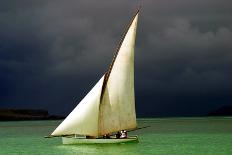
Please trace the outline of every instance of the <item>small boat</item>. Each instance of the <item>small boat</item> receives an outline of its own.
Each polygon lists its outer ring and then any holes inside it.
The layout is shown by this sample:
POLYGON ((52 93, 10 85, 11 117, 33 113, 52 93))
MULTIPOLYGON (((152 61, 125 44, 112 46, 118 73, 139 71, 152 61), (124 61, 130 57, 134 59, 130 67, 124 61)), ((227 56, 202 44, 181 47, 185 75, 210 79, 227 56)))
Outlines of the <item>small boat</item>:
POLYGON ((125 138, 119 138, 113 137, 115 136, 105 139, 102 138, 88 139, 84 137, 76 137, 70 136, 72 137, 62 137, 62 140, 63 144, 107 144, 120 143, 137 142, 138 142, 138 136, 132 136, 125 138))
POLYGON ((50 137, 62 137, 63 144, 85 144, 108 143, 115 143, 138 142, 138 136, 128 136, 116 135, 123 131, 128 131, 135 130, 137 127, 136 118, 134 84, 134 50, 138 17, 139 13, 139 9, 138 9, 128 25, 120 41, 109 68, 87 95, 82 100, 66 118, 52 133, 50 137))

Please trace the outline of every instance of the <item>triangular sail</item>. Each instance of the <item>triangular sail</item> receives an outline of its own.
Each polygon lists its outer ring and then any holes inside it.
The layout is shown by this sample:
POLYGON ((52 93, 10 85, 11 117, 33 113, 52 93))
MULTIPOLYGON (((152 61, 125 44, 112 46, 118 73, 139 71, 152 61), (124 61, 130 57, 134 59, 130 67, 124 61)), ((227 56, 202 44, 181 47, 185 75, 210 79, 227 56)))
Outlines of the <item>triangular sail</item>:
POLYGON ((70 135, 75 134, 95 136, 99 136, 113 132, 125 129, 131 129, 136 128, 135 98, 134 95, 134 48, 136 32, 138 16, 138 11, 135 15, 128 28, 120 44, 109 70, 98 82, 76 107, 67 117, 55 130, 51 135, 55 136, 70 135))
POLYGON ((65 135, 78 134, 83 135, 98 136, 98 123, 99 107, 101 91, 104 77, 104 75, 92 89, 83 99, 76 107, 66 118, 56 129, 51 135, 65 135))
POLYGON ((102 90, 100 107, 99 118, 99 135, 102 135, 118 131, 125 129, 131 129, 136 128, 136 117, 135 108, 134 85, 134 49, 136 33, 137 24, 138 16, 138 11, 132 21, 121 45, 118 52, 117 51, 116 59, 113 60, 113 64, 111 64, 109 74, 104 81, 103 90, 102 90))

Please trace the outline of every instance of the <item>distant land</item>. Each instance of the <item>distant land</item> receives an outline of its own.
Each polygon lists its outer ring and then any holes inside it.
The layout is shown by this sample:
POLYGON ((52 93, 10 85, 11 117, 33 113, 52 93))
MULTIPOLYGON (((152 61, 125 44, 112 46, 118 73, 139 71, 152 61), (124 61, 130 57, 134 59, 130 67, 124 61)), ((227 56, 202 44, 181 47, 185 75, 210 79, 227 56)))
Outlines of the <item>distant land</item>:
POLYGON ((232 116, 232 106, 223 106, 209 113, 207 116, 232 116))
MULTIPOLYGON (((50 115, 48 111, 47 110, 39 109, 0 109, 0 121, 12 121, 37 120, 58 120, 66 118, 64 116, 54 115, 50 115)), ((223 106, 213 111, 209 112, 206 116, 232 116, 232 106, 223 106)))
POLYGON ((29 120, 55 120, 64 119, 64 116, 50 115, 47 110, 37 109, 0 109, 0 121, 12 121, 29 120))

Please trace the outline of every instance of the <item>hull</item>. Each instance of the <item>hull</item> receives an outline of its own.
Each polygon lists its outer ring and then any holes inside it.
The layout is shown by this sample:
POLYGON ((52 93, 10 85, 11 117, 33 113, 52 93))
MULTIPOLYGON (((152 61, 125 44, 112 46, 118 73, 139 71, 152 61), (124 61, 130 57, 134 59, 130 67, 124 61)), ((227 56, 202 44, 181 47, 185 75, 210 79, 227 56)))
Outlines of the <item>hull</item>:
POLYGON ((80 138, 78 137, 79 138, 71 137, 62 137, 62 140, 63 144, 91 144, 107 144, 120 143, 137 142, 138 142, 138 137, 136 136, 131 136, 127 138, 122 138, 118 139, 114 138, 104 139, 100 138, 98 139, 92 139, 80 138))

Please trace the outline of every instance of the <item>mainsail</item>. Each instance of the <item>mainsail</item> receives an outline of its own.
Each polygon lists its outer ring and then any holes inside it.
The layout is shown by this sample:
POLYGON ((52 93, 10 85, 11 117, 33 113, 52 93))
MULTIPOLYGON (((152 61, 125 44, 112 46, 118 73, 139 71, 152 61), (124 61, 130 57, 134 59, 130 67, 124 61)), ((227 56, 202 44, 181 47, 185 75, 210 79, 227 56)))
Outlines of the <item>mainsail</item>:
POLYGON ((98 82, 92 89, 68 116, 55 130, 51 135, 56 136, 68 135, 75 134, 95 136, 100 136, 106 134, 123 130, 136 128, 135 98, 134 93, 134 49, 138 16, 139 9, 134 16, 127 29, 127 30, 122 39, 123 39, 120 43, 113 60, 108 71, 98 82))
POLYGON ((102 99, 100 104, 99 125, 99 135, 103 135, 109 133, 119 131, 125 129, 131 129, 136 127, 135 101, 134 92, 134 47, 136 34, 136 30, 138 17, 138 12, 134 18, 126 34, 117 54, 116 58, 113 62, 109 76, 105 87, 102 95, 102 99))

